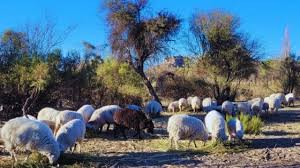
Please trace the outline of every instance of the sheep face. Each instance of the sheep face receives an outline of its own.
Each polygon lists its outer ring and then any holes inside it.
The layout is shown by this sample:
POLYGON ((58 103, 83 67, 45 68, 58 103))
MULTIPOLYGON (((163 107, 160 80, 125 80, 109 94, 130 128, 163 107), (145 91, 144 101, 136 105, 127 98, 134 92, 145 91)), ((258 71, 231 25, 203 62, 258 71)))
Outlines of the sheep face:
POLYGON ((145 129, 146 132, 149 133, 153 134, 154 132, 154 125, 151 119, 146 119, 148 120, 144 121, 142 125, 144 126, 141 128, 145 129))

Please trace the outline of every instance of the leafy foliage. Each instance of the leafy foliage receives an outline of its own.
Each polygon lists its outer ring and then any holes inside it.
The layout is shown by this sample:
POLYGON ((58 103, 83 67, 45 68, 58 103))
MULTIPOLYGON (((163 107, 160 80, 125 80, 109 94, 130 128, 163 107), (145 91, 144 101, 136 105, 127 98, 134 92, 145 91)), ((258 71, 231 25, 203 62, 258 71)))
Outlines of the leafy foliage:
POLYGON ((180 21, 176 16, 167 12, 161 11, 156 15, 153 15, 146 10, 148 0, 139 0, 135 1, 131 0, 106 0, 105 6, 108 12, 107 15, 107 21, 110 27, 109 40, 113 53, 118 59, 128 62, 131 67, 141 76, 151 95, 159 102, 160 101, 151 83, 144 73, 144 65, 146 61, 152 60, 158 58, 159 54, 163 53, 168 49, 168 44, 176 33, 179 27, 180 21))
POLYGON ((200 67, 209 76, 208 80, 212 85, 213 94, 218 101, 221 102, 228 99, 233 100, 236 95, 236 90, 238 86, 233 84, 238 84, 241 80, 246 79, 252 74, 256 72, 256 63, 258 56, 257 48, 258 48, 256 41, 250 40, 247 35, 239 30, 239 19, 228 13, 216 11, 209 13, 196 13, 192 18, 190 24, 190 30, 192 33, 199 48, 201 48, 201 53, 198 53, 202 56, 199 61, 200 67), (239 82, 232 83, 237 80, 239 82))

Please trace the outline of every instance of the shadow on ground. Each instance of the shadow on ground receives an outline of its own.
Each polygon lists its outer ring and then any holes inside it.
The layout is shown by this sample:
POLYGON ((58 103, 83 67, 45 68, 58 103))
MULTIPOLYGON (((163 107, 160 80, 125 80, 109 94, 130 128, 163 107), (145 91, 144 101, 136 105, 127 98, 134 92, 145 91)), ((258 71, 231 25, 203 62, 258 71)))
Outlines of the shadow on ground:
POLYGON ((188 152, 179 152, 173 153, 167 152, 143 152, 129 153, 124 153, 113 153, 112 152, 113 156, 95 156, 87 154, 76 154, 67 153, 62 155, 58 162, 59 164, 66 165, 71 165, 78 164, 86 166, 107 167, 107 166, 111 167, 128 166, 132 167, 141 166, 160 166, 166 164, 173 166, 186 165, 196 165, 202 162, 198 160, 194 160, 189 157, 192 154, 188 152))
POLYGON ((260 138, 262 139, 247 139, 251 142, 249 146, 251 148, 258 149, 269 148, 273 148, 277 147, 282 148, 288 148, 293 147, 298 143, 300 143, 300 138, 268 138, 270 139, 264 138, 260 138))

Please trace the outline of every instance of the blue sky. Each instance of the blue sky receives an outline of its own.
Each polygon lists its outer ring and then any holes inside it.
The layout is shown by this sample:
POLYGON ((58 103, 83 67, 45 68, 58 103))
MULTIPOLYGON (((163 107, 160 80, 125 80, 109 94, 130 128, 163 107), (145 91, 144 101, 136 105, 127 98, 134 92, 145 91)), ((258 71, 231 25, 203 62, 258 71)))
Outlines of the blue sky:
MULTIPOLYGON (((285 26, 288 26, 291 42, 291 46, 293 51, 300 55, 300 41, 297 39, 300 38, 300 22, 298 9, 300 5, 300 1, 292 0, 288 2, 281 0, 273 0, 275 1, 264 0, 212 0, 150 0, 150 6, 155 11, 163 9, 167 10, 176 14, 180 17, 185 20, 184 24, 186 24, 189 17, 195 10, 206 11, 216 9, 224 10, 232 13, 240 17, 241 21, 241 29, 249 34, 254 38, 259 40, 263 47, 264 51, 266 57, 270 57, 280 54, 285 26)), ((100 8, 101 0, 75 0, 71 1, 53 0, 1 0, 0 7, 0 33, 7 29, 20 29, 27 23, 34 23, 39 21, 47 16, 51 19, 56 21, 58 26, 59 30, 63 30, 70 26, 75 26, 75 28, 61 47, 66 51, 73 49, 82 50, 81 41, 88 41, 96 45, 107 43, 107 29, 105 24, 104 15, 100 8)), ((185 50, 181 48, 177 49, 180 54, 186 54, 185 50)))

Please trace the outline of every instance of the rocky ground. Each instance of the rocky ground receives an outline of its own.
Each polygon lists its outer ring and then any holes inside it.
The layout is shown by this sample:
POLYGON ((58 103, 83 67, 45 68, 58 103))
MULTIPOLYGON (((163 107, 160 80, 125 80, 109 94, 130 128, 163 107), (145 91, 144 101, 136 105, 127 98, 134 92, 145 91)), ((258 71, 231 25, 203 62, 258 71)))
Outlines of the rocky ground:
MULTIPOLYGON (((261 135, 253 136, 246 136, 243 144, 230 145, 223 149, 215 148, 209 149, 198 141, 198 149, 193 147, 189 148, 186 147, 186 142, 181 142, 181 149, 177 151, 170 149, 167 138, 166 127, 167 119, 172 114, 165 114, 160 118, 155 120, 155 127, 156 125, 155 136, 144 135, 144 140, 130 139, 125 142, 122 138, 114 139, 111 130, 100 135, 93 135, 89 134, 82 146, 82 153, 67 153, 63 155, 59 161, 59 166, 82 167, 126 167, 130 166, 135 167, 143 166, 164 167, 247 167, 300 167, 300 105, 292 108, 286 108, 282 109, 276 114, 265 117, 265 124, 261 135)), ((0 166, 6 164, 10 161, 10 157, 0 144, 0 166)), ((195 116, 202 118, 203 113, 195 116)))

